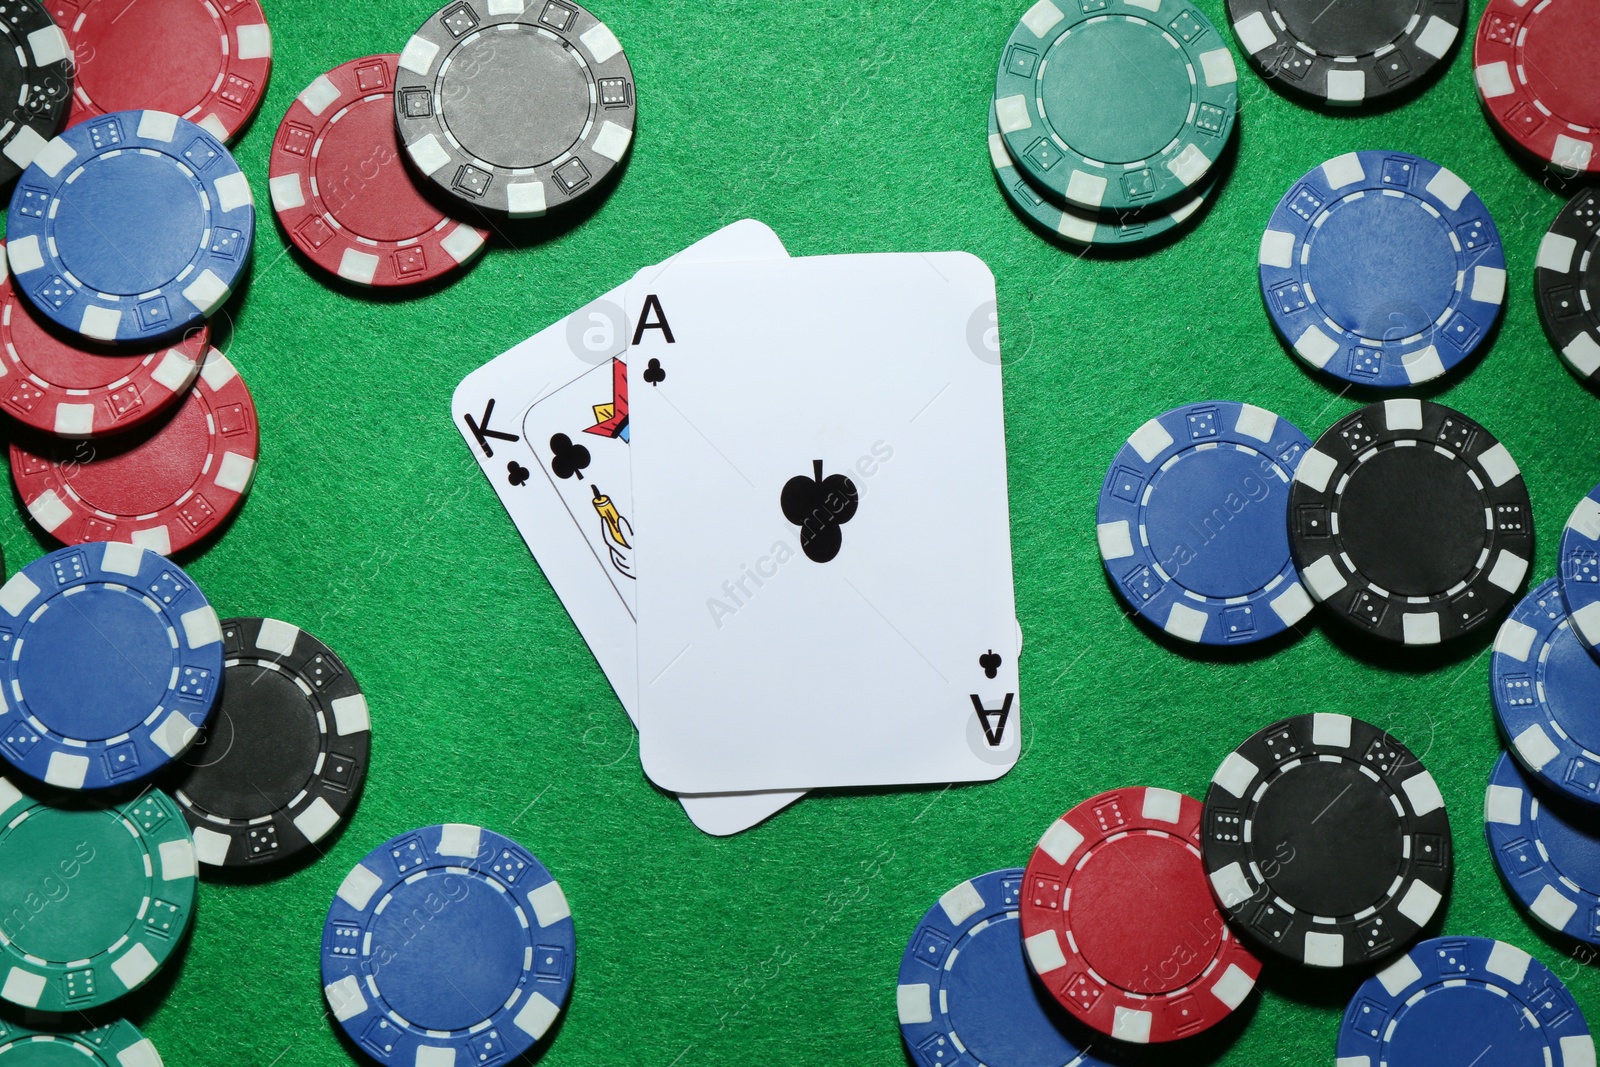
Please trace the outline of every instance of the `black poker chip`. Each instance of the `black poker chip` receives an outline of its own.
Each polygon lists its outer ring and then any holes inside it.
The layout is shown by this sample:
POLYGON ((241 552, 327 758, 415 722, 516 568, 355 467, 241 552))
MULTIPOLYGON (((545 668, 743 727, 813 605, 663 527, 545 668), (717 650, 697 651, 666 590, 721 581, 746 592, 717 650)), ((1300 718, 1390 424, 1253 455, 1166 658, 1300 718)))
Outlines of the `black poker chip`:
POLYGON ((1545 331, 1554 347, 1574 373, 1593 386, 1600 386, 1600 257, 1600 192, 1587 188, 1576 195, 1559 213, 1539 247, 1536 275, 1537 306, 1545 331))
POLYGON ((1466 0, 1308 0, 1228 0, 1228 14, 1238 40, 1252 63, 1268 82, 1323 104, 1354 106, 1400 94, 1424 81, 1453 52, 1466 16, 1466 0))
POLYGON ((298 856, 330 834, 347 816, 365 779, 370 749, 369 713, 365 697, 347 667, 326 644, 292 624, 268 618, 234 618, 222 622, 225 654, 223 686, 219 703, 204 732, 183 759, 172 791, 191 827, 200 863, 224 867, 246 867, 274 863, 298 856))
POLYGON ((1515 599, 1528 571, 1533 537, 1531 503, 1520 469, 1506 448, 1480 424, 1448 407, 1417 399, 1395 399, 1369 405, 1339 420, 1320 437, 1298 466, 1290 495, 1290 545, 1305 588, 1344 622, 1376 637, 1411 645, 1434 644, 1469 633, 1492 620, 1515 599))
POLYGON ((33 160, 36 154, 62 127, 72 95, 73 58, 67 39, 38 0, 5 0, 0 3, 0 32, 6 43, 0 50, 0 100, 8 101, 10 110, 0 128, 0 183, 12 182, 33 160))
POLYGON ((1414 938, 1437 912, 1449 887, 1453 865, 1449 822, 1440 789, 1410 749, 1370 723, 1339 714, 1305 714, 1277 722, 1253 735, 1226 758, 1214 776, 1204 804, 1202 849, 1205 867, 1214 892, 1243 941, 1261 950, 1312 966, 1332 968, 1361 965, 1394 952, 1414 938))

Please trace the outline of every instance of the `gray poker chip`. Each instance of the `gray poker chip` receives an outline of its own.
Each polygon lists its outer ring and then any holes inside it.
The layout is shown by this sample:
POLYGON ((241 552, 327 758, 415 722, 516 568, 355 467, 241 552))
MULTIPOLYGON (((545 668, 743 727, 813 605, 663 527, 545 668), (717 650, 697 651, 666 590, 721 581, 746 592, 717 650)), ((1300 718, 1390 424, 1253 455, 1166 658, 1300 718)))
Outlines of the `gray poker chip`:
POLYGON ((566 0, 455 0, 431 16, 410 39, 401 55, 394 97, 398 131, 415 168, 458 201, 518 218, 539 216, 592 192, 624 158, 632 140, 636 111, 633 75, 624 51, 612 31, 587 10, 566 0))

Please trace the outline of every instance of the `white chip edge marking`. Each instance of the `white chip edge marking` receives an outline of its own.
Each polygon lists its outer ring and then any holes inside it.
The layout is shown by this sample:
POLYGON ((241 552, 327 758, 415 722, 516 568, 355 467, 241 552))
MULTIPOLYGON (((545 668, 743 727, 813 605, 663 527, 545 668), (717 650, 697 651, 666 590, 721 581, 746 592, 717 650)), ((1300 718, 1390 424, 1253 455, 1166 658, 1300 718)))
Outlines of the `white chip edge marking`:
POLYGON ((238 26, 236 30, 236 57, 242 60, 271 59, 272 54, 272 39, 269 25, 265 23, 253 23, 238 26))
POLYGON ((1345 938, 1341 935, 1308 931, 1305 935, 1303 948, 1304 962, 1310 966, 1337 968, 1343 966, 1344 958, 1345 938))
POLYGON ((1511 945, 1497 940, 1491 952, 1485 968, 1491 973, 1503 977, 1514 986, 1520 986, 1523 982, 1532 959, 1529 954, 1511 945))
POLYGON ((1104 561, 1113 561, 1131 557, 1134 553, 1131 538, 1131 524, 1126 520, 1119 520, 1115 522, 1097 524, 1097 539, 1101 556, 1104 561))
POLYGON ((1336 748, 1348 750, 1352 745, 1353 721, 1349 716, 1337 713, 1315 713, 1313 716, 1312 743, 1319 746, 1336 748))
POLYGON ((1048 855, 1059 865, 1064 866, 1072 854, 1083 844, 1084 836, 1064 819, 1058 819, 1045 832, 1039 841, 1037 847, 1048 855))
POLYGON ((1302 578, 1314 597, 1321 602, 1325 602, 1340 593, 1349 584, 1332 556, 1323 556, 1301 571, 1302 578))
POLYGON ((324 987, 325 996, 336 1019, 341 1022, 364 1014, 367 1010, 367 1003, 362 993, 358 978, 354 975, 348 975, 324 987))
POLYGON ((985 906, 985 900, 971 881, 966 881, 950 889, 939 898, 938 904, 952 925, 959 926, 985 906))
POLYGON ((177 115, 155 110, 147 110, 140 113, 136 136, 143 139, 154 140, 170 143, 176 135, 178 119, 177 115))
POLYGON ((1458 176, 1446 168, 1441 167, 1426 185, 1425 190, 1446 206, 1452 211, 1459 211, 1466 198, 1472 194, 1470 186, 1458 176))
POLYGON ((1364 71, 1331 69, 1326 76, 1325 91, 1327 100, 1331 105, 1352 106, 1362 103, 1366 97, 1366 76, 1364 71))
POLYGON ((1324 163, 1321 168, 1328 183, 1332 189, 1337 190, 1365 180, 1366 172, 1357 153, 1351 152, 1333 158, 1324 163))
POLYGON ((1257 11, 1234 23, 1234 27, 1240 42, 1251 55, 1257 54, 1270 48, 1276 44, 1278 39, 1264 13, 1257 11))
POLYGON ((1116 1039, 1133 1044, 1149 1044, 1153 1018, 1152 1012, 1116 1006, 1114 1010, 1114 1016, 1111 1036, 1116 1039))
POLYGON ((612 30, 603 22, 599 22, 579 36, 579 40, 587 48, 597 64, 604 64, 623 50, 619 41, 612 30))
POLYGON ((529 904, 541 929, 546 928, 556 923, 570 919, 571 915, 570 905, 559 884, 553 880, 526 894, 529 904))
POLYGON ((1423 52, 1436 58, 1443 58, 1453 45, 1459 33, 1459 27, 1436 15, 1431 17, 1420 33, 1413 36, 1413 44, 1423 52))
POLYGON ((1065 17, 1061 10, 1050 0, 1039 0, 1020 18, 1020 23, 1028 28, 1036 38, 1042 39, 1065 17))
POLYGON ((1141 425, 1126 441, 1140 457, 1143 462, 1149 464, 1164 451, 1175 443, 1175 439, 1158 419, 1152 419, 1141 425))
POLYGON ((1032 124, 1031 113, 1025 95, 1015 95, 995 100, 995 106, 997 122, 1001 133, 1011 133, 1030 128, 1032 124))
POLYGON ((1142 805, 1142 814, 1144 818, 1174 826, 1178 825, 1182 816, 1182 795, 1172 790, 1150 787, 1145 789, 1142 805))
POLYGON ((358 864, 345 877, 336 893, 337 897, 359 912, 364 912, 373 897, 383 885, 383 878, 363 865, 358 864))
POLYGON ((335 733, 342 736, 370 731, 370 717, 368 705, 364 695, 359 693, 335 699, 331 705, 334 716, 335 733))
POLYGON ((269 197, 274 210, 280 213, 301 208, 306 204, 305 194, 300 175, 292 173, 269 178, 269 197))
POLYGON ((1294 626, 1310 614, 1314 607, 1314 602, 1304 587, 1298 581, 1290 583, 1280 595, 1269 601, 1269 605, 1285 626, 1294 626))
POLYGON ((464 858, 474 858, 480 854, 483 831, 481 827, 469 824, 444 824, 441 828, 440 842, 436 849, 437 854, 441 856, 464 858))
POLYGON ((335 828, 340 820, 340 816, 324 798, 317 797, 291 820, 308 842, 315 843, 319 841, 335 828))
POLYGON ((306 107, 314 116, 320 117, 328 106, 338 101, 341 95, 340 91, 324 73, 314 79, 297 97, 300 103, 306 107))
POLYGON ((1560 755, 1560 749, 1540 724, 1535 722, 1512 739, 1513 747, 1527 765, 1535 771, 1540 771, 1560 755))
POLYGON ((932 1022, 931 988, 927 983, 908 985, 898 985, 897 990, 897 1009, 898 1021, 903 1025, 925 1024, 932 1022))
POLYGON ((1303 455, 1294 475, 1294 480, 1319 493, 1325 492, 1330 479, 1337 469, 1337 460, 1328 454, 1312 448, 1303 455))
POLYGON ((440 50, 439 46, 420 36, 413 36, 407 42, 400 56, 398 63, 399 68, 423 77, 429 77, 434 62, 440 50))
POLYGON ((1203 639, 1209 616, 1203 611, 1179 602, 1174 602, 1170 608, 1167 619, 1162 625, 1163 630, 1174 637, 1194 643, 1198 643, 1203 639))
POLYGON ((1515 90, 1515 86, 1508 63, 1504 60, 1475 67, 1475 78, 1480 94, 1486 99, 1493 99, 1512 94, 1515 90))

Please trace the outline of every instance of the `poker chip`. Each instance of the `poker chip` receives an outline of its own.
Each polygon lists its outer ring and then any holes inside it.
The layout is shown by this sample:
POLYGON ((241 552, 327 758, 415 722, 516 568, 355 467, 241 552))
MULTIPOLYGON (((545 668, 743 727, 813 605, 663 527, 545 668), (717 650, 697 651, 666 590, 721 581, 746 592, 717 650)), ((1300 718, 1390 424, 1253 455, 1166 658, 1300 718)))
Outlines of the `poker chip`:
POLYGON ((1198 212, 1215 186, 1215 175, 1202 182, 1195 194, 1172 211, 1156 208, 1149 211, 1099 214, 1061 206, 1037 190, 1025 175, 1018 172, 998 128, 994 110, 991 105, 988 144, 996 178, 1009 202, 1026 217, 1056 236, 1079 245, 1128 245, 1152 240, 1176 230, 1198 212))
POLYGON ((170 409, 192 386, 207 346, 209 328, 203 321, 172 345, 146 346, 143 351, 100 347, 39 321, 37 313, 16 295, 7 272, 0 270, 0 408, 26 427, 59 437, 88 438, 134 429, 170 409))
POLYGON ((1290 542, 1304 585, 1341 620, 1366 633, 1404 644, 1435 644, 1470 632, 1487 623, 1513 600, 1526 575, 1532 548, 1531 502, 1519 468, 1503 444, 1476 422, 1442 405, 1415 399, 1396 399, 1366 406, 1332 424, 1298 466, 1290 496, 1290 542))
POLYGON ((9 205, 6 253, 15 286, 45 317, 66 329, 97 340, 139 344, 174 335, 208 317, 227 299, 248 262, 255 225, 250 184, 221 142, 191 122, 160 111, 124 111, 90 119, 63 132, 41 150, 20 179, 9 205))
POLYGON ((1600 266, 1600 195, 1590 188, 1579 192, 1559 213, 1541 243, 1537 259, 1536 282, 1537 304, 1543 327, 1553 346, 1572 370, 1592 386, 1600 386, 1600 266))
POLYGON ((1415 86, 1432 74, 1452 50, 1466 15, 1466 0, 1384 0, 1356 5, 1313 6, 1296 0, 1228 0, 1228 15, 1240 43, 1252 63, 1270 84, 1296 92, 1317 102, 1340 106, 1356 106, 1368 101, 1388 99, 1415 86))
POLYGON ((0 893, 7 902, 39 901, 25 921, 9 925, 0 943, 0 998, 24 1008, 57 1013, 90 1011, 143 986, 170 959, 193 919, 197 865, 188 828, 172 799, 160 790, 146 789, 136 799, 108 807, 53 806, 20 792, 12 783, 0 778, 0 893), (63 889, 46 903, 41 895, 54 885, 63 889))
POLYGON ((1314 606, 1299 580, 1289 548, 1286 520, 1293 473, 1312 442, 1292 424, 1261 408, 1233 402, 1213 401, 1181 406, 1145 423, 1130 436, 1109 468, 1098 499, 1097 530, 1100 553, 1113 584, 1132 610, 1177 639, 1209 645, 1242 644, 1274 636, 1301 621, 1314 606))
POLYGON ((1499 234, 1482 200, 1454 173, 1419 157, 1398 152, 1362 151, 1334 157, 1299 180, 1280 201, 1263 236, 1259 254, 1260 281, 1268 313, 1279 333, 1303 362, 1340 380, 1376 388, 1399 388, 1438 378, 1473 353, 1489 334, 1501 312, 1506 290, 1506 264, 1499 234))
POLYGON ((1226 758, 1214 776, 1205 801, 1204 865, 1214 892, 1242 938, 1254 948, 1312 966, 1333 968, 1364 964, 1395 951, 1416 936, 1436 912, 1450 883, 1453 865, 1448 817, 1436 782, 1407 747, 1370 724, 1343 715, 1320 713, 1287 718, 1255 733, 1226 758))
POLYGON ((597 188, 625 156, 633 136, 636 108, 632 70, 620 44, 610 28, 572 0, 540 5, 504 4, 489 0, 455 0, 431 16, 409 40, 400 57, 395 89, 395 113, 399 134, 416 169, 460 202, 518 217, 537 216, 581 198, 597 188))
POLYGON ((1243 1003, 1254 987, 1261 966, 1224 924, 1207 885, 1200 855, 1201 807, 1199 801, 1165 789, 1129 788, 1098 795, 1072 808, 1044 833, 1027 866, 1019 915, 1027 958, 1052 996, 1073 1016, 1100 1032, 1130 1043, 1166 1042, 1198 1033, 1222 1021, 1243 1003))
POLYGON ((1600 485, 1596 485, 1578 504, 1570 515, 1562 534, 1559 550, 1559 578, 1574 630, 1585 646, 1592 650, 1600 649, 1600 485))
POLYGON ((356 284, 384 287, 414 284, 435 279, 471 260, 481 251, 489 232, 445 216, 422 195, 405 168, 395 127, 393 93, 398 55, 376 55, 350 61, 317 78, 295 99, 279 127, 272 149, 269 186, 274 210, 292 242, 316 265, 356 284))
POLYGON ((411 1064, 486 1063, 513 1059, 534 1046, 555 1021, 571 990, 576 944, 570 909, 560 886, 533 855, 506 837, 473 825, 445 824, 421 828, 393 838, 371 853, 346 876, 330 907, 322 939, 322 973, 325 995, 336 1019, 352 1040, 380 1061, 411 1064))
POLYGON ((1600 173, 1600 75, 1593 58, 1600 50, 1600 22, 1588 0, 1549 0, 1531 5, 1522 0, 1487 0, 1478 24, 1473 60, 1478 95, 1492 123, 1528 153, 1564 172, 1600 173))
POLYGON ((222 671, 222 645, 218 619, 201 591, 183 571, 162 556, 130 544, 106 543, 62 548, 19 569, 0 589, 0 682, 8 699, 0 715, 0 754, 21 772, 61 789, 78 790, 123 785, 144 779, 186 751, 213 708, 222 671))
POLYGON ((0 98, 9 102, 10 110, 0 128, 0 185, 14 180, 63 125, 73 84, 73 57, 64 35, 38 0, 6 0, 0 7, 0 34, 5 43, 0 49, 0 98))
POLYGON ((994 105, 1001 134, 1016 164, 1035 184, 1077 207, 1092 211, 1137 209, 1184 197, 1208 175, 1231 135, 1237 111, 1237 75, 1231 51, 1214 26, 1189 0, 1152 0, 1111 10, 1101 3, 1059 6, 1051 0, 1039 0, 1025 13, 1007 41, 997 77, 994 105))
POLYGON ((1589 944, 1600 945, 1600 835, 1590 816, 1551 803, 1507 754, 1499 756, 1486 791, 1484 811, 1485 833, 1501 877, 1522 906, 1547 927, 1589 944))
POLYGON ((1558 578, 1545 581, 1518 603, 1495 637, 1491 666, 1491 685, 1495 712, 1510 749, 1522 766, 1546 786, 1568 796, 1591 803, 1600 803, 1600 661, 1584 646, 1572 627, 1558 578))
POLYGON ((897 1004, 900 1029, 918 1067, 1108 1067, 1129 1062, 1128 1057, 1066 1015, 1030 976, 1017 923, 1024 870, 1014 868, 991 872, 958 885, 940 897, 919 922, 905 950, 899 972, 897 1004))
POLYGON ((231 0, 217 5, 205 0, 140 0, 136 5, 120 0, 46 0, 49 10, 66 33, 77 62, 70 125, 118 111, 156 110, 175 114, 198 125, 219 141, 229 141, 255 113, 267 86, 272 56, 271 32, 258 0, 231 0))
POLYGON ((29 1030, 0 1018, 0 1067, 162 1067, 162 1060, 153 1044, 131 1024, 122 1020, 91 1030, 76 1033, 29 1030))
POLYGON ((1335 1053, 1339 1067, 1441 1067, 1492 1062, 1495 1067, 1588 1067, 1595 1062, 1595 1051, 1586 1020, 1569 990, 1549 968, 1517 947, 1489 938, 1457 936, 1425 940, 1361 985, 1350 1002, 1339 1029, 1335 1053))
POLYGON ((98 541, 124 541, 167 555, 189 548, 215 531, 237 510, 254 477, 260 441, 256 412, 249 391, 231 361, 213 347, 206 354, 198 377, 177 410, 156 426, 95 443, 13 441, 10 452, 12 478, 32 519, 64 544, 98 541))
POLYGON ((202 864, 230 867, 254 866, 297 857, 327 836, 344 820, 365 779, 370 746, 368 707, 364 696, 345 664, 321 641, 291 624, 270 618, 235 618, 221 624, 225 654, 223 691, 208 726, 182 759, 183 769, 171 788, 193 831, 198 859, 202 864))

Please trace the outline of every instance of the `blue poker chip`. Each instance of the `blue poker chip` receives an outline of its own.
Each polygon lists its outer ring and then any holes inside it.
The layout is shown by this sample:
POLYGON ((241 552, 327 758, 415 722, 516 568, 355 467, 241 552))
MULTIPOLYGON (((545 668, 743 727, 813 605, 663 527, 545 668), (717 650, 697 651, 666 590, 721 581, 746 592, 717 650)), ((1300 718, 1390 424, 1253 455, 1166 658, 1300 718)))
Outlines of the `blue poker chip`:
POLYGON ((1491 687, 1495 711, 1510 748, 1518 761, 1544 784, 1564 794, 1592 804, 1600 804, 1600 661, 1575 634, 1558 578, 1541 583, 1516 606, 1497 632, 1491 664, 1491 687))
POLYGON ((1558 574, 1561 588, 1575 631, 1586 646, 1592 649, 1600 649, 1600 486, 1595 486, 1578 504, 1569 517, 1560 540, 1558 574))
POLYGON ((121 111, 86 120, 70 128, 41 148, 18 182, 10 202, 6 254, 16 287, 50 320, 91 339, 129 343, 146 342, 181 331, 213 313, 228 298, 248 262, 254 231, 254 207, 249 183, 226 147, 200 126, 162 111, 121 111))
POLYGON ((1426 940, 1363 983, 1351 1000, 1340 1027, 1335 1053, 1339 1067, 1460 1067, 1471 1064, 1498 1067, 1594 1067, 1595 1053, 1588 1025, 1569 990, 1547 966, 1510 944, 1482 937, 1459 936, 1426 940))
POLYGON ((1484 821, 1489 847, 1502 878, 1513 894, 1534 917, 1552 929, 1592 945, 1600 945, 1600 826, 1566 807, 1549 803, 1549 795, 1541 793, 1508 754, 1502 754, 1494 767, 1485 796, 1484 821))
POLYGON ((897 1003, 901 1032, 918 1067, 1104 1067, 1132 1062, 1129 1049, 1092 1032, 1059 1009, 1050 993, 1037 985, 1024 958, 1017 909, 1025 870, 1012 867, 982 875, 947 891, 916 925, 900 965, 897 1003))
POLYGON ((1299 429, 1267 410, 1236 402, 1215 401, 1181 406, 1147 422, 1131 435, 1108 470, 1099 498, 1097 525, 1100 553, 1114 585, 1133 610, 1178 639, 1209 645, 1240 644, 1271 637, 1298 623, 1313 607, 1292 562, 1286 513, 1293 474, 1312 443, 1299 429))
POLYGON ((559 885, 534 855, 503 835, 472 825, 448 824, 425 827, 394 837, 369 854, 344 879, 330 907, 323 932, 321 969, 326 997, 336 1019, 351 1038, 380 1062, 410 1065, 503 1063, 531 1049, 550 1030, 571 990, 577 946, 569 906, 559 885))
POLYGON ((1300 179, 1280 201, 1263 236, 1259 254, 1260 280, 1270 318, 1297 356, 1310 365, 1346 382, 1378 388, 1403 388, 1441 376, 1472 353, 1489 334, 1501 312, 1506 290, 1506 261, 1498 232, 1482 199, 1456 174, 1420 157, 1397 152, 1361 151, 1332 158, 1300 179))
POLYGON ((178 757, 190 746, 213 708, 222 676, 223 644, 218 617, 195 582, 169 559, 135 545, 105 541, 62 548, 25 566, 0 587, 0 687, 9 698, 0 711, 0 755, 22 772, 48 784, 70 790, 105 788, 142 780, 178 757))

